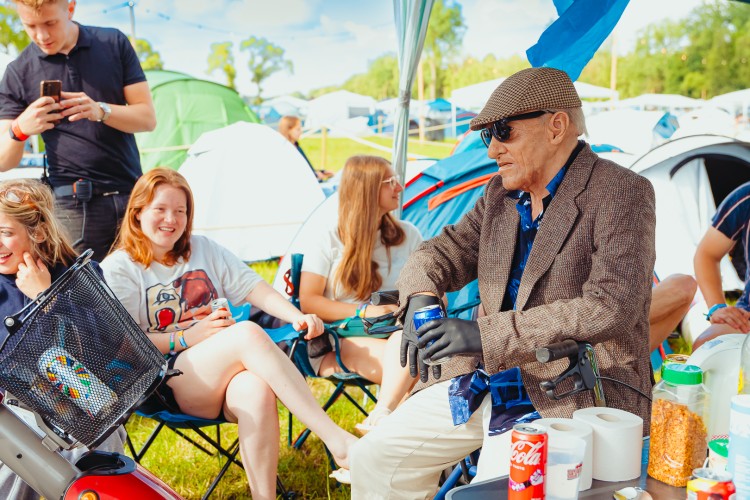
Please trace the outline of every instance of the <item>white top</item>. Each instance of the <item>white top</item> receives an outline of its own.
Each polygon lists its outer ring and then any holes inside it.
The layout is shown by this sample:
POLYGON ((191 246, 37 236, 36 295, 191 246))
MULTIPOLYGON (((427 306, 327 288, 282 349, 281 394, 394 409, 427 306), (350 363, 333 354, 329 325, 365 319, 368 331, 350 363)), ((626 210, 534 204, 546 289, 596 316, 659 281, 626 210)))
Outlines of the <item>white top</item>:
MULTIPOLYGON (((324 221, 320 220, 315 221, 319 226, 306 241, 301 243, 300 248, 304 256, 302 272, 310 272, 325 277, 327 281, 324 292, 324 296, 329 299, 352 303, 359 302, 356 298, 343 292, 340 285, 335 292, 333 287, 335 272, 343 257, 343 244, 338 235, 338 221, 335 217, 324 221)), ((411 254, 423 240, 417 228, 408 221, 398 221, 405 233, 405 238, 402 244, 390 248, 390 267, 386 247, 382 244, 379 230, 377 235, 372 260, 378 264, 378 271, 383 279, 381 290, 395 289, 396 282, 402 268, 411 254)))
POLYGON ((147 268, 131 259, 125 251, 117 250, 101 262, 106 281, 119 299, 144 332, 153 333, 184 329, 209 314, 211 301, 219 297, 227 298, 234 306, 244 303, 248 294, 252 291, 262 278, 228 250, 206 237, 193 235, 191 239, 191 255, 188 263, 181 260, 173 266, 165 266, 155 261, 147 268))

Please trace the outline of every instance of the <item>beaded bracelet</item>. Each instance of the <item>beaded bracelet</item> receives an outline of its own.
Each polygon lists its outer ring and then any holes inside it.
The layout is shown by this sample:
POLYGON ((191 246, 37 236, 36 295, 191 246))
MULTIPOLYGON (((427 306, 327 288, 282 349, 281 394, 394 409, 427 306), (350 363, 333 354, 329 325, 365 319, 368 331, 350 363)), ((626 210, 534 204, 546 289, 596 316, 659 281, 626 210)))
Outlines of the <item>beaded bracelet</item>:
POLYGON ((170 331, 169 348, 169 354, 173 356, 176 354, 175 349, 175 333, 173 330, 171 333, 170 331))

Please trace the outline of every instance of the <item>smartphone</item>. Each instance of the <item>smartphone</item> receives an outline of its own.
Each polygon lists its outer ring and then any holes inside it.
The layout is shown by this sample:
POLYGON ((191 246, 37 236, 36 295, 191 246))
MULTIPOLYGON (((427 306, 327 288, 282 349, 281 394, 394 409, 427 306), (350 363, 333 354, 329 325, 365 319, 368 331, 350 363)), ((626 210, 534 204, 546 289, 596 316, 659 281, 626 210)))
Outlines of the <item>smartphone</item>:
MULTIPOLYGON (((47 96, 52 97, 56 102, 60 102, 61 98, 62 86, 62 82, 59 80, 44 80, 40 82, 40 97, 47 96)), ((53 123, 56 125, 62 121, 60 120, 55 120, 53 123)))

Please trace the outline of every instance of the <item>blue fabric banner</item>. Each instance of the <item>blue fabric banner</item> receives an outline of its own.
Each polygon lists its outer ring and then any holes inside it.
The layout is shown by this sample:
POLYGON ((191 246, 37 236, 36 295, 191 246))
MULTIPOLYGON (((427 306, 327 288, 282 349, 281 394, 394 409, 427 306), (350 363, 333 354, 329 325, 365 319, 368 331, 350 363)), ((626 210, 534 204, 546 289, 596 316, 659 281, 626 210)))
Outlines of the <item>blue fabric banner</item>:
POLYGON ((533 67, 552 67, 565 71, 573 81, 577 80, 581 72, 599 47, 612 31, 630 0, 553 0, 560 17, 544 31, 536 44, 527 50, 527 58, 533 67))

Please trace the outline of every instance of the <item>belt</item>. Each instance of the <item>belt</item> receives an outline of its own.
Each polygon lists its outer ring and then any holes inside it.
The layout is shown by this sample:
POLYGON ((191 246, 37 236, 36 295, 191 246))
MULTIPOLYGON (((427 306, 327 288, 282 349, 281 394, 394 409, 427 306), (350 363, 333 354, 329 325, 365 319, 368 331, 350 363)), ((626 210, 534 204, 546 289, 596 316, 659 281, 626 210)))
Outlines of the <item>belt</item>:
MULTIPOLYGON (((131 192, 127 192, 110 187, 106 188, 102 188, 94 186, 92 189, 92 196, 110 196, 118 194, 128 194, 131 192)), ((74 184, 53 187, 54 194, 58 197, 72 197, 75 195, 74 184)))

